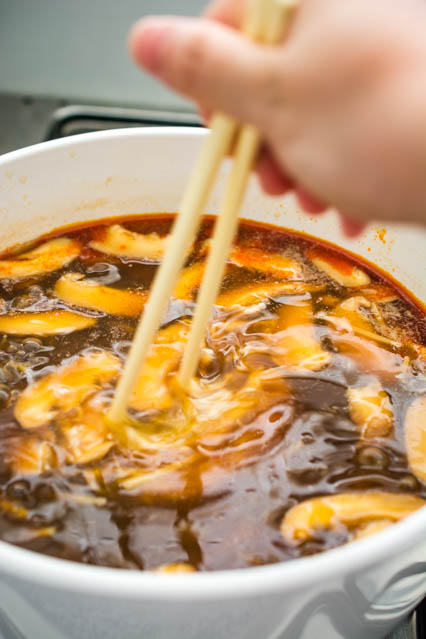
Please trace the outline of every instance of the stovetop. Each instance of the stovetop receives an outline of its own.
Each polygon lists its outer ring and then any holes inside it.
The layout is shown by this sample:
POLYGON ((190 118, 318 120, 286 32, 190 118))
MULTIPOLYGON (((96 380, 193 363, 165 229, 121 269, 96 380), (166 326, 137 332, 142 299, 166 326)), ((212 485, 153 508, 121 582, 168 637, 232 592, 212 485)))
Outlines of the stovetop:
POLYGON ((49 98, 38 98, 0 93, 0 155, 7 152, 43 141, 85 132, 117 128, 148 126, 201 126, 201 121, 196 113, 188 111, 171 111, 156 109, 98 105, 72 105, 61 99, 49 98))
MULTIPOLYGON (((72 105, 61 99, 28 97, 0 94, 0 154, 39 142, 81 133, 116 128, 124 128, 140 126, 201 126, 200 118, 194 113, 189 111, 168 111, 149 108, 144 109, 115 106, 95 105, 72 105)), ((385 639, 426 639, 426 598, 417 609, 403 624, 385 639)), ((0 639, 25 639, 7 623, 7 619, 0 618, 0 639)))

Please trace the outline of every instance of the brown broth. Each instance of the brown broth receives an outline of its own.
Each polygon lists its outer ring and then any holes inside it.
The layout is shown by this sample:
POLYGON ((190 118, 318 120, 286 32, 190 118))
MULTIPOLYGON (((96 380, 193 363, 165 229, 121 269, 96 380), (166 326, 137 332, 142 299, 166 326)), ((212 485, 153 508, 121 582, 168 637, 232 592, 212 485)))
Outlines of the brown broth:
MULTIPOLYGON (((0 334, 0 539, 46 554, 90 564, 150 570, 182 561, 198 570, 229 569, 278 562, 323 551, 351 540, 352 531, 343 525, 320 529, 303 543, 292 544, 284 539, 279 526, 289 508, 312 497, 359 491, 384 491, 426 498, 426 487, 410 470, 405 452, 404 419, 408 406, 417 398, 426 396, 425 356, 426 326, 424 309, 390 278, 372 266, 336 248, 301 235, 265 225, 241 222, 235 245, 237 249, 224 278, 221 294, 228 305, 217 306, 206 339, 206 344, 188 409, 177 399, 161 411, 154 410, 162 396, 151 389, 141 407, 134 409, 143 436, 163 444, 155 450, 119 440, 115 433, 106 437, 112 446, 98 459, 77 463, 68 443, 80 406, 34 430, 24 430, 13 414, 16 403, 25 387, 55 371, 66 360, 81 353, 106 352, 124 360, 137 323, 137 316, 117 316, 71 306, 55 296, 53 289, 59 277, 71 271, 118 289, 148 291, 157 266, 147 260, 106 255, 88 246, 91 240, 102 238, 111 220, 61 230, 49 236, 75 238, 84 246, 78 258, 59 270, 25 279, 0 281, 0 296, 4 301, 0 315, 67 310, 97 320, 92 327, 58 336, 43 336, 0 334), (349 414, 347 388, 367 385, 373 381, 380 383, 393 407, 393 429, 388 435, 365 437, 349 414), (361 307, 359 314, 384 341, 379 342, 343 331, 329 322, 339 304, 356 296, 373 300, 374 306, 361 307), (318 251, 346 275, 357 265, 372 281, 356 289, 344 287, 316 268, 308 257, 318 251), (280 294, 257 298, 249 304, 231 305, 228 297, 246 286, 281 285, 283 281, 288 287, 280 294), (298 326, 288 319, 304 312, 312 315, 312 334, 306 331, 307 343, 318 350, 300 359, 300 341, 290 341, 298 326), (33 464, 33 451, 44 441, 50 442, 47 452, 50 460, 41 472, 25 471, 25 463, 33 464), (299 269, 279 275, 272 258, 275 253, 284 256, 299 269), (148 481, 132 481, 143 473, 154 473, 148 481), (322 357, 328 362, 317 367, 309 357, 322 357), (382 303, 379 296, 394 295, 396 299, 382 303)), ((162 327, 185 331, 193 313, 196 285, 181 299, 172 299, 162 327)), ((167 214, 112 220, 137 233, 166 235, 173 219, 167 214)), ((82 405, 105 413, 116 381, 114 377, 82 405)), ((202 261, 213 220, 206 218, 186 265, 202 261)), ((166 375, 167 403, 178 360, 166 375)))

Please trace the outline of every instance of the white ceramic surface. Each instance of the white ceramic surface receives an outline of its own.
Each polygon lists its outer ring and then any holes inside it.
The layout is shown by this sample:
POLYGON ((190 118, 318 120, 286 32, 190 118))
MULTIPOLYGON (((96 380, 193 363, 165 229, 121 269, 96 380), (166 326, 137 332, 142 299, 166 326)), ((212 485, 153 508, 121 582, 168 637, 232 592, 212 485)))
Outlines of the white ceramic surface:
MULTIPOLYGON (((30 639, 276 639, 364 639, 384 637, 426 593, 426 507, 403 522, 375 536, 320 555, 287 563, 238 571, 173 576, 84 566, 43 556, 0 542, 0 612, 11 636, 30 639)), ((0 249, 26 241, 63 224, 121 214, 177 210, 182 190, 204 133, 191 129, 134 129, 84 135, 23 149, 0 158, 0 249)), ((371 228, 361 239, 351 240, 342 237, 334 213, 312 219, 300 212, 291 198, 275 199, 264 197, 253 180, 242 216, 301 230, 341 245, 379 264, 426 302, 426 240, 424 231, 412 228, 371 228)), ((220 189, 216 189, 207 212, 217 212, 220 189)), ((228 172, 225 165, 220 180, 228 172)))

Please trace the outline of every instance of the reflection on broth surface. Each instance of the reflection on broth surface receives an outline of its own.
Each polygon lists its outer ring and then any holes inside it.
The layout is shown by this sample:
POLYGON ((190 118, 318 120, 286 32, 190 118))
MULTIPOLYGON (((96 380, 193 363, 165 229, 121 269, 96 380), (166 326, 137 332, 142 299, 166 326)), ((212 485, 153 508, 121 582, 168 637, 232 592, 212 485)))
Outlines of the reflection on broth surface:
POLYGON ((58 239, 41 239, 35 249, 0 261, 0 539, 47 554, 93 564, 175 573, 251 566, 310 555, 382 530, 426 504, 426 323, 423 309, 384 276, 340 251, 304 237, 267 226, 243 222, 229 258, 223 285, 209 326, 196 377, 185 395, 174 378, 184 351, 208 247, 212 222, 207 218, 177 284, 167 312, 129 401, 130 422, 114 427, 104 419, 139 317, 147 300, 150 283, 166 247, 172 216, 159 215, 114 220, 62 231, 58 239))

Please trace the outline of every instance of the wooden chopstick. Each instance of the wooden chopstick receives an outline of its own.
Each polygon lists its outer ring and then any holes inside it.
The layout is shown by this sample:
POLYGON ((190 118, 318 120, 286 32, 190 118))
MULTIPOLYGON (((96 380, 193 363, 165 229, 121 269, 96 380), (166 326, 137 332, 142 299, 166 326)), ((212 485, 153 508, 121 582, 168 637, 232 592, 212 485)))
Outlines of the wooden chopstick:
MULTIPOLYGON (((179 381, 182 387, 187 388, 197 368, 201 346, 212 309, 220 287, 228 255, 237 228, 239 211, 245 192, 249 176, 254 164, 260 144, 260 137, 256 129, 249 124, 242 128, 237 141, 232 170, 228 179, 224 198, 215 229, 212 243, 201 287, 197 299, 197 304, 195 313, 192 323, 188 342, 178 374, 179 381)), ((294 2, 271 0, 265 6, 262 39, 265 44, 275 44, 282 38, 290 16, 290 11, 294 6, 294 2)))
MULTIPOLYGON (((223 114, 216 114, 213 119, 210 133, 204 144, 184 194, 173 230, 168 248, 154 280, 148 302, 138 326, 108 414, 108 419, 115 424, 126 419, 128 401, 139 374, 149 348, 158 329, 182 267, 199 226, 202 211, 205 206, 221 162, 229 151, 237 128, 235 120, 223 114)), ((271 0, 255 0, 251 3, 244 26, 244 31, 248 37, 256 41, 264 28, 264 18, 263 3, 271 0)))
POLYGON ((238 212, 245 193, 248 178, 258 150, 259 136, 256 130, 250 126, 245 126, 241 132, 238 139, 235 153, 235 157, 227 185, 226 191, 210 250, 202 283, 197 299, 195 314, 192 321, 190 334, 178 375, 179 383, 186 389, 194 374, 198 363, 201 344, 203 340, 207 324, 220 287, 226 262, 235 233, 238 221, 238 212))

